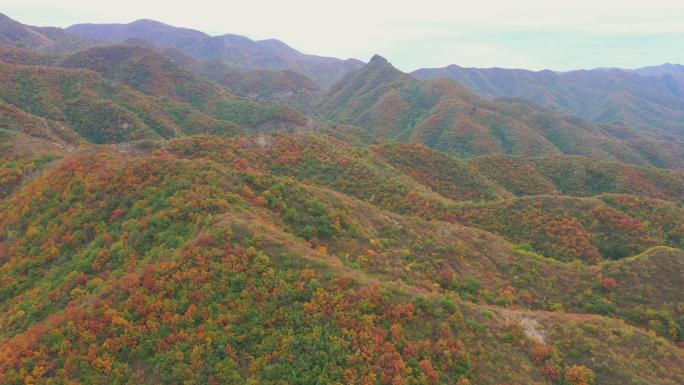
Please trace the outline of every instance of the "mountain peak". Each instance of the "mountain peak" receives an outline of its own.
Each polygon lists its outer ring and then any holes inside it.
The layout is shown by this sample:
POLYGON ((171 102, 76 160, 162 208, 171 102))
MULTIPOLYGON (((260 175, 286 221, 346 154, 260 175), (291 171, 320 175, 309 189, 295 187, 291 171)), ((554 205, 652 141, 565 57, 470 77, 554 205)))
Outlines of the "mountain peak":
POLYGON ((364 80, 373 82, 380 81, 390 81, 395 79, 403 74, 386 59, 376 53, 367 64, 352 73, 358 79, 366 79, 364 80))
POLYGON ((379 54, 375 54, 371 59, 369 62, 369 64, 374 64, 391 65, 391 63, 386 59, 380 55, 379 54))
POLYGON ((156 25, 165 24, 158 21, 150 19, 142 18, 144 19, 139 19, 134 21, 129 24, 134 25, 143 25, 147 24, 156 25))
MULTIPOLYGON (((188 31, 196 34, 199 36, 209 36, 201 31, 183 27, 179 27, 165 23, 161 21, 156 20, 147 18, 141 18, 126 24, 113 24, 125 27, 134 27, 141 28, 139 27, 152 28, 160 28, 171 31, 188 31)), ((93 25, 99 25, 98 23, 93 25)))
POLYGON ((348 100, 362 94, 366 91, 375 89, 391 83, 407 75, 394 67, 391 63, 381 56, 376 54, 371 59, 369 62, 360 68, 347 74, 344 78, 336 83, 330 88, 329 92, 331 96, 330 100, 338 99, 329 104, 332 109, 336 108, 335 103, 343 104, 345 100, 348 100))
POLYGON ((383 73, 386 75, 390 74, 394 77, 403 73, 386 59, 380 55, 376 54, 370 60, 362 69, 363 71, 364 67, 366 72, 369 71, 375 73, 383 73))

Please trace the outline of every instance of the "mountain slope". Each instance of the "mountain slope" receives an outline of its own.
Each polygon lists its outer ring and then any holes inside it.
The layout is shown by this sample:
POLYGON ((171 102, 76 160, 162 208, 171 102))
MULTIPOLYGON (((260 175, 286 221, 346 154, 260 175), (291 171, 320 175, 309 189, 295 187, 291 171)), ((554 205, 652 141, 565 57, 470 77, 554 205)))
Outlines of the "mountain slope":
POLYGON ((676 138, 683 141, 684 109, 684 82, 666 73, 664 69, 649 69, 630 71, 616 69, 606 70, 588 70, 559 73, 546 70, 537 72, 525 70, 494 68, 487 69, 471 68, 464 68, 454 65, 443 68, 417 70, 411 74, 420 79, 450 78, 477 92, 494 97, 521 97, 540 104, 552 106, 576 114, 597 124, 614 124, 638 129, 656 139, 676 138))
POLYGON ((258 102, 245 98, 238 98, 226 89, 193 74, 154 50, 137 46, 102 46, 79 52, 66 58, 60 65, 75 68, 84 68, 98 72, 107 79, 125 84, 150 96, 167 97, 175 101, 187 103, 203 112, 219 119, 232 121, 239 124, 251 127, 270 125, 276 130, 280 125, 285 128, 290 127, 303 126, 307 124, 307 118, 296 110, 287 106, 258 102))
MULTIPOLYGON (((250 158, 212 158, 194 150, 180 158, 168 153, 126 154, 103 150, 66 158, 0 202, 0 268, 4 272, 0 300, 0 378, 7 384, 54 381, 164 383, 191 379, 199 383, 245 382, 272 383, 423 383, 499 384, 503 378, 520 383, 564 381, 596 377, 597 384, 618 384, 643 382, 671 385, 682 381, 683 353, 672 343, 612 318, 582 314, 537 311, 525 307, 555 303, 568 309, 611 296, 619 305, 632 300, 629 288, 657 293, 657 298, 646 296, 634 305, 666 310, 677 300, 669 279, 657 279, 663 273, 653 268, 641 275, 628 274, 628 265, 669 263, 668 274, 681 270, 684 254, 675 250, 656 250, 627 262, 618 261, 601 272, 523 254, 498 237, 453 224, 433 222, 388 213, 344 195, 264 172, 245 172, 238 167, 250 158), (601 286, 604 273, 618 282, 616 286, 601 286), (44 193, 50 190, 64 198, 58 202, 44 193)), ((180 140, 175 146, 189 150, 200 138, 180 140)), ((205 137, 206 145, 225 149, 223 141, 205 137)), ((650 322, 656 334, 663 319, 650 322)))
POLYGON ((151 49, 133 46, 101 46, 78 52, 65 58, 61 63, 62 67, 88 69, 99 73, 106 79, 125 84, 148 95, 165 96, 177 101, 182 101, 192 104, 197 107, 205 108, 212 100, 231 96, 215 85, 197 78, 160 54, 151 49))
POLYGON ((204 62, 196 68, 196 73, 210 80, 227 87, 237 93, 264 99, 294 101, 312 96, 320 92, 320 87, 305 75, 289 70, 271 71, 267 70, 243 72, 231 68, 222 62, 214 60, 204 62))
POLYGON ((223 86, 237 94, 268 100, 284 100, 291 103, 296 103, 302 106, 309 104, 308 100, 320 93, 320 86, 304 75, 290 70, 263 70, 241 71, 231 67, 220 60, 213 60, 201 61, 176 49, 170 48, 165 50, 161 53, 198 76, 223 86))
MULTIPOLYGON (((9 124, 7 128, 28 133, 38 133, 42 137, 73 137, 73 131, 85 140, 96 143, 105 143, 154 138, 164 138, 195 133, 210 133, 218 134, 235 133, 244 129, 240 126, 267 129, 299 125, 302 121, 296 112, 276 106, 265 106, 255 102, 229 96, 214 100, 201 111, 187 103, 153 95, 146 95, 120 83, 108 81, 97 73, 88 70, 0 64, 0 102, 7 106, 2 109, 3 117, 9 124)), ((199 93, 202 98, 212 96, 199 93)), ((175 84, 166 85, 174 88, 175 84)))
POLYGON ((607 193, 629 194, 673 201, 681 200, 684 196, 684 179, 679 175, 665 170, 652 167, 640 167, 614 162, 603 162, 577 157, 560 156, 545 158, 524 158, 493 155, 471 159, 469 164, 481 174, 505 187, 509 191, 517 195, 539 195, 544 194, 582 196, 592 196, 607 193))
MULTIPOLYGON (((664 245, 683 247, 684 229, 680 224, 684 211, 674 202, 623 195, 599 195, 585 198, 589 191, 568 190, 566 196, 536 196, 513 198, 514 194, 458 161, 440 154, 430 154, 430 150, 413 151, 401 148, 397 151, 381 147, 372 152, 351 147, 339 141, 316 135, 298 135, 246 141, 230 141, 221 143, 211 140, 175 141, 169 149, 176 153, 193 157, 205 157, 234 164, 237 159, 248 159, 236 167, 288 176, 336 190, 393 212, 469 225, 499 234, 516 243, 527 243, 529 247, 549 257, 564 260, 584 260, 591 264, 610 258, 620 258, 643 251, 652 246, 664 245), (450 170, 435 175, 433 170, 450 170)), ((614 183, 612 164, 608 163, 602 167, 597 163, 595 170, 601 170, 589 186, 602 186, 601 193, 623 192, 624 187, 614 183)), ((666 188, 659 194, 681 201, 681 176, 664 171, 663 180, 680 187, 666 188)), ((643 191, 636 185, 632 192, 643 191)))
POLYGON ((237 69, 244 70, 291 70, 305 75, 322 85, 326 86, 339 79, 348 72, 362 66, 361 62, 352 59, 347 60, 303 54, 275 39, 256 41, 237 35, 210 36, 198 31, 175 27, 150 20, 140 20, 127 24, 78 24, 67 28, 68 31, 82 37, 120 43, 130 38, 141 38, 157 46, 178 49, 200 60, 218 59, 237 69))
POLYGON ((54 65, 61 60, 61 56, 54 54, 49 54, 45 53, 18 47, 13 44, 0 44, 0 61, 10 64, 41 65, 54 65))
MULTIPOLYGON (((575 117, 562 114, 517 99, 499 100, 488 100, 478 96, 449 80, 420 81, 400 72, 383 58, 376 56, 363 68, 350 74, 342 81, 332 87, 320 107, 323 115, 337 122, 363 127, 382 140, 396 140, 422 143, 437 149, 465 156, 474 156, 494 153, 513 154, 531 156, 565 154, 586 156, 597 159, 616 160, 639 164, 648 164, 647 157, 637 148, 595 125, 575 117)), ((680 159, 675 165, 682 164, 680 159)))

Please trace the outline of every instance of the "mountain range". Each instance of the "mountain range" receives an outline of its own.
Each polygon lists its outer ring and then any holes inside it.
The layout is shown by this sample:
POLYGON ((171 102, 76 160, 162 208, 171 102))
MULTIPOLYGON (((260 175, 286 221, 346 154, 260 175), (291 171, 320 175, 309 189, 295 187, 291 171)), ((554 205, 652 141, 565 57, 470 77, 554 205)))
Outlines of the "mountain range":
POLYGON ((649 150, 662 139, 653 133, 643 130, 637 138, 626 138, 611 129, 597 125, 567 113, 533 104, 523 99, 486 99, 447 79, 422 81, 399 71, 384 58, 376 56, 365 67, 352 73, 331 88, 321 107, 322 111, 336 121, 366 128, 383 139, 417 142, 445 151, 468 157, 496 153, 536 156, 560 154, 589 156, 596 159, 617 160, 639 164, 653 164, 666 167, 682 167, 683 144, 675 140, 672 150, 660 148, 656 156, 649 150))
POLYGON ((305 55, 276 40, 255 41, 236 35, 215 36, 146 19, 126 24, 79 24, 65 29, 28 26, 0 16, 0 384, 227 384, 500 385, 529 384, 566 385, 683 384, 684 376, 684 146, 681 65, 666 65, 635 70, 603 69, 567 72, 449 67, 404 73, 378 54, 366 62, 305 55))
POLYGON ((260 69, 265 70, 292 70, 303 74, 322 85, 328 85, 334 82, 347 72, 360 67, 363 63, 354 59, 347 60, 303 54, 278 40, 274 39, 255 41, 243 36, 229 34, 218 36, 211 36, 195 30, 175 27, 151 20, 140 20, 127 24, 76 24, 65 30, 83 38, 114 43, 120 43, 132 38, 141 38, 159 47, 174 48, 201 60, 218 59, 237 69, 246 70, 260 69))
POLYGON ((617 126, 613 130, 625 131, 623 135, 638 135, 635 131, 646 131, 663 140, 682 140, 684 123, 684 78, 681 66, 666 65, 635 70, 607 69, 574 71, 561 73, 550 71, 535 71, 495 68, 488 69, 464 68, 454 65, 437 69, 420 69, 411 74, 420 79, 448 78, 482 94, 492 97, 520 97, 542 105, 553 107, 580 116, 597 124, 617 126))

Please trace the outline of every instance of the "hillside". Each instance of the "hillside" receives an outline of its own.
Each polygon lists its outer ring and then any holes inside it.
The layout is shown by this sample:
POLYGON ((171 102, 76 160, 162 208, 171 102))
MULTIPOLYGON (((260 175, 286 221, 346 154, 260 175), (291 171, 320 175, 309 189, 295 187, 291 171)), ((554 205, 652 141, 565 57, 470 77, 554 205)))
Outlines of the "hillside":
MULTIPOLYGON (((234 163, 236 159, 248 158, 240 167, 275 173, 336 190, 393 212, 470 225, 501 235, 547 256, 562 260, 581 260, 594 264, 608 258, 620 258, 643 251, 652 246, 663 245, 683 247, 684 229, 680 225, 684 212, 675 202, 625 195, 599 195, 586 198, 586 191, 568 191, 566 195, 513 198, 514 194, 460 161, 419 146, 418 150, 400 148, 395 154, 393 149, 377 148, 378 155, 319 135, 295 135, 246 142, 238 140, 223 142, 196 140, 179 142, 171 148, 175 152, 234 163), (431 174, 435 170, 449 170, 443 173, 431 174)), ((605 187, 600 194, 624 192, 619 185, 612 185, 611 163, 606 163, 593 182, 605 187)), ((671 179, 675 187, 653 194, 663 196, 671 195, 671 199, 681 201, 681 175, 664 171, 663 180, 671 179)))
POLYGON ((647 68, 641 70, 629 71, 617 69, 603 70, 588 70, 559 73, 546 70, 537 72, 528 70, 493 68, 484 69, 476 68, 465 68, 454 65, 442 68, 417 70, 411 74, 420 79, 450 78, 472 90, 491 97, 520 97, 542 105, 548 105, 575 114, 598 124, 611 124, 638 129, 641 134, 657 140, 674 138, 681 141, 684 134, 682 130, 684 122, 684 84, 681 72, 677 76, 676 66, 647 68))
MULTIPOLYGON (((498 100, 484 99, 449 80, 420 81, 400 72, 382 57, 376 56, 364 67, 350 74, 343 80, 331 88, 320 107, 323 115, 337 122, 359 126, 370 130, 371 134, 383 140, 395 140, 422 143, 437 149, 468 157, 489 154, 509 154, 526 156, 579 155, 605 160, 615 160, 638 164, 649 164, 654 157, 644 152, 639 146, 615 136, 606 130, 581 119, 537 106, 518 99, 498 100)), ((674 157, 674 164, 657 166, 682 167, 681 159, 674 157)), ((668 150, 663 150, 662 160, 668 158, 668 150)))
POLYGON ((320 92, 320 87, 309 78, 299 73, 290 70, 272 71, 267 70, 243 72, 235 70, 216 60, 205 62, 195 70, 199 75, 224 86, 238 93, 262 99, 291 101, 309 97, 320 92))
POLYGON ((684 181, 681 176, 659 168, 633 166, 622 163, 597 161, 580 157, 559 156, 543 158, 525 158, 493 155, 471 159, 469 164, 482 174, 500 184, 516 195, 540 195, 545 194, 558 195, 591 196, 607 193, 629 194, 674 201, 680 200, 684 195, 684 181))
MULTIPOLYGON (((79 52, 68 57, 61 62, 60 66, 71 68, 83 68, 96 71, 109 80, 125 84, 150 96, 167 97, 175 101, 187 103, 204 112, 220 119, 233 121, 246 126, 254 126, 278 119, 293 126, 306 124, 307 118, 293 108, 271 103, 260 103, 247 98, 238 98, 227 89, 213 82, 206 80, 152 49, 136 46, 102 46, 79 52)), ((242 89, 259 86, 253 83, 269 82, 280 78, 277 74, 273 76, 260 73, 247 77, 235 74, 233 69, 233 78, 239 78, 232 85, 232 89, 242 89)), ((271 94, 271 98, 276 99, 276 90, 288 87, 275 85, 271 90, 263 90, 264 94, 271 94)), ((219 65, 225 72, 218 71, 217 78, 231 69, 219 65)), ((311 82, 303 85, 317 87, 311 82)))
POLYGON ((292 70, 263 70, 241 71, 232 67, 219 60, 210 60, 204 61, 198 60, 176 49, 165 49, 162 54, 202 78, 226 87, 234 93, 264 100, 281 100, 298 104, 302 106, 308 105, 310 99, 319 94, 321 90, 320 86, 306 76, 292 70))
POLYGON ((60 55, 43 53, 33 50, 18 47, 14 42, 6 44, 0 44, 0 61, 10 64, 41 65, 53 65, 61 59, 60 55))
POLYGON ((0 100, 3 118, 9 123, 6 128, 36 134, 41 137, 55 136, 65 139, 74 137, 74 132, 87 141, 101 143, 177 136, 194 133, 235 133, 246 127, 266 130, 305 125, 307 119, 291 108, 273 104, 264 104, 233 96, 212 83, 202 82, 166 59, 153 55, 127 57, 114 48, 95 48, 106 53, 115 51, 120 61, 103 60, 103 56, 91 55, 89 50, 67 59, 67 65, 101 71, 109 80, 90 70, 57 68, 53 67, 0 64, 0 100))
POLYGON ((202 109, 207 109, 213 100, 230 97, 231 95, 213 84, 199 79, 170 60, 151 49, 133 46, 101 46, 78 52, 65 58, 59 65, 68 68, 81 68, 100 73, 106 79, 127 85, 148 95, 169 97, 171 99, 188 103, 202 109))
POLYGON ((255 41, 242 36, 229 34, 220 36, 210 36, 198 31, 175 27, 151 20, 140 20, 127 24, 79 24, 66 28, 69 32, 85 38, 105 41, 113 43, 120 43, 131 38, 140 38, 160 47, 177 49, 200 60, 219 60, 234 68, 247 71, 254 70, 291 70, 302 74, 325 86, 337 81, 348 72, 360 67, 362 63, 354 59, 346 60, 304 54, 275 39, 255 41))
MULTIPOLYGON (((369 379, 380 383, 457 381, 461 383, 494 384, 504 379, 521 383, 595 377, 598 384, 619 384, 640 381, 669 384, 681 382, 684 357, 675 345, 613 318, 533 310, 539 306, 561 306, 569 311, 591 301, 573 297, 593 291, 591 304, 614 298, 619 310, 586 309, 618 318, 630 306, 658 309, 650 323, 655 333, 668 332, 666 315, 677 300, 671 281, 656 278, 665 272, 643 270, 644 276, 621 273, 637 265, 668 260, 671 275, 684 259, 681 251, 657 250, 634 259, 605 265, 602 272, 546 260, 521 252, 501 238, 461 226, 396 215, 338 193, 260 171, 241 171, 246 158, 227 156, 227 163, 202 149, 225 149, 225 142, 206 137, 205 141, 183 140, 173 143, 174 152, 128 153, 106 150, 66 157, 15 192, 0 205, 0 226, 4 235, 0 247, 3 276, 0 359, 0 375, 5 383, 67 379, 101 382, 134 380, 139 383, 174 382, 184 379, 203 382, 315 383, 321 381, 360 383, 369 379), (630 304, 634 297, 623 289, 661 293, 630 304), (605 277, 613 277, 618 285, 600 289, 605 277), (40 191, 53 191, 64 198, 58 202, 40 191), (191 159, 174 156, 181 148, 191 159), (63 206, 75 207, 63 215, 63 206)), ((644 319, 625 319, 640 324, 644 319)))

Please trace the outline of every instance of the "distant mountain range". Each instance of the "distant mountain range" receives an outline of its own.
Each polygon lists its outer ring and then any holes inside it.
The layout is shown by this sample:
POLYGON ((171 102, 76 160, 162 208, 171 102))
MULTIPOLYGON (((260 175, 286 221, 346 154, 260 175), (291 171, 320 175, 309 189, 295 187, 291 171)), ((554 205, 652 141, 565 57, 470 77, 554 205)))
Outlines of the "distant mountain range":
MULTIPOLYGON (((193 62, 180 63, 197 74, 222 84, 237 93, 264 98, 296 96, 302 98, 302 89, 309 93, 331 86, 350 72, 361 67, 363 62, 353 59, 346 60, 304 54, 275 39, 255 41, 243 36, 231 34, 212 36, 197 30, 172 26, 157 21, 144 19, 125 24, 77 24, 65 29, 27 26, 2 15, 0 19, 0 43, 52 54, 70 52, 104 44, 149 45, 177 61, 183 54, 193 62), (244 79, 240 72, 253 72, 244 79), (315 82, 316 86, 297 73, 303 75, 315 82), (277 84, 277 88, 263 86, 267 84, 277 84)), ((684 141, 684 67, 674 63, 635 70, 603 69, 563 72, 541 71, 495 68, 487 69, 465 68, 454 65, 442 68, 422 69, 412 72, 412 76, 424 80, 442 78, 449 78, 476 92, 492 97, 519 97, 544 106, 561 109, 589 120, 620 138, 644 140, 644 130, 649 140, 684 141)))
MULTIPOLYGON (((500 69, 468 69, 452 65, 442 69, 422 69, 409 75, 397 70, 384 58, 376 55, 368 64, 303 54, 276 40, 255 41, 235 35, 211 36, 199 31, 171 26, 151 20, 141 20, 128 24, 80 24, 64 29, 27 26, 3 16, 0 24, 0 58, 9 65, 41 65, 92 70, 104 78, 143 93, 139 97, 168 97, 171 103, 184 103, 186 112, 232 124, 273 129, 304 127, 313 122, 331 122, 356 128, 355 139, 363 131, 363 140, 415 142, 467 157, 489 154, 540 156, 564 154, 672 168, 684 168, 684 87, 679 81, 682 66, 667 65, 636 70, 602 69, 564 73, 500 69), (268 106, 273 100, 290 106, 268 106)), ((185 130, 179 126, 178 113, 153 124, 129 124, 133 128, 122 134, 120 127, 104 126, 97 132, 33 107, 28 100, 15 97, 9 90, 17 87, 8 85, 4 100, 15 108, 67 124, 96 142, 116 142, 150 135, 175 136, 185 130)), ((215 124, 204 118, 203 123, 195 125, 195 132, 210 132, 215 124)), ((144 102, 158 110, 157 116, 168 114, 158 101, 144 102)), ((128 105, 125 110, 138 114, 145 110, 128 105)), ((47 81, 33 85, 39 87, 54 87, 47 81)), ((52 70, 44 69, 44 74, 50 78, 52 70)))
POLYGON ((608 69, 585 70, 560 73, 551 71, 533 71, 518 69, 491 68, 485 69, 460 67, 454 64, 443 68, 420 69, 411 74, 420 79, 449 78, 475 91, 491 97, 517 97, 524 98, 536 103, 561 109, 597 123, 619 126, 626 136, 634 133, 632 129, 645 130, 664 140, 684 140, 684 67, 676 65, 665 65, 634 70, 608 69))
POLYGON ((244 70, 292 70, 302 73, 322 85, 328 85, 340 79, 345 73, 360 67, 363 63, 353 59, 345 60, 304 54, 275 39, 255 41, 243 36, 229 34, 218 36, 211 36, 196 30, 175 27, 151 20, 140 20, 127 24, 77 24, 65 30, 83 38, 114 43, 120 43, 131 38, 140 38, 160 47, 175 48, 201 60, 218 59, 237 69, 244 70))
POLYGON ((5 15, 0 13, 0 44, 7 44, 28 49, 40 50, 45 52, 60 53, 85 48, 97 44, 90 40, 68 32, 63 29, 54 27, 38 27, 25 25, 14 20, 5 15))
POLYGON ((343 60, 335 58, 304 54, 275 39, 256 41, 242 36, 229 34, 218 36, 211 36, 199 31, 171 26, 152 20, 140 20, 127 24, 79 24, 64 29, 52 27, 38 27, 22 24, 0 13, 0 44, 10 44, 18 47, 52 53, 63 53, 105 44, 131 42, 138 40, 136 44, 147 43, 162 48, 174 48, 200 60, 217 59, 239 70, 292 70, 307 76, 322 86, 326 86, 338 80, 349 71, 360 67, 363 63, 356 59, 343 60))
POLYGON ((684 82, 684 66, 680 64, 673 64, 667 63, 662 65, 645 67, 638 69, 632 71, 645 76, 671 76, 681 82, 684 82))

